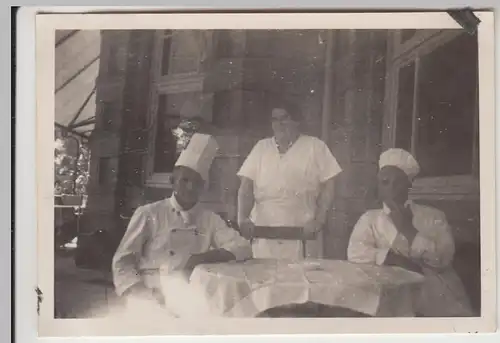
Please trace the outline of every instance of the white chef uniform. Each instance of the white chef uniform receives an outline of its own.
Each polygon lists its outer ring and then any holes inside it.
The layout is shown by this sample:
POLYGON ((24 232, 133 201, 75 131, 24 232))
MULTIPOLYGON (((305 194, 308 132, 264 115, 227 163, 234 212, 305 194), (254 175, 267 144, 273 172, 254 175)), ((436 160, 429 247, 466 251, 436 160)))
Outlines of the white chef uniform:
MULTIPOLYGON (((416 311, 426 316, 467 316, 472 315, 470 303, 462 282, 452 267, 452 263, 455 251, 454 239, 445 215, 442 211, 428 206, 420 205, 408 200, 407 204, 413 215, 413 224, 418 232, 410 247, 408 240, 397 230, 390 217, 390 209, 384 204, 382 209, 370 210, 363 214, 355 226, 348 245, 348 261, 360 263, 371 263, 379 265, 383 264, 388 253, 392 249, 405 256, 420 261, 424 268, 425 281, 418 299, 415 301, 416 311)), ((382 155, 380 161, 380 168, 386 165, 395 165, 404 171, 412 180, 419 172, 419 165, 410 154, 400 149, 391 149, 382 155)))
MULTIPOLYGON (((279 226, 302 227, 315 217, 318 197, 321 190, 319 185, 340 173, 341 168, 325 143, 316 137, 301 135, 285 154, 280 154, 275 139, 271 138, 260 140, 254 147, 238 172, 238 176, 243 176, 253 181, 255 202, 250 218, 256 226, 279 226)), ((300 241, 256 239, 252 246, 254 258, 279 258, 300 259, 303 255, 303 248, 300 241)), ((317 252, 309 250, 309 245, 306 254, 314 256, 317 252)))
MULTIPOLYGON (((160 274, 160 268, 162 275, 172 273, 183 266, 191 255, 206 252, 212 249, 225 249, 233 253, 238 260, 251 257, 251 248, 249 242, 240 236, 238 232, 228 227, 224 221, 216 214, 198 204, 188 211, 183 211, 173 196, 167 199, 139 207, 135 212, 129 223, 127 230, 113 258, 113 274, 116 291, 119 295, 123 294, 128 288, 140 282, 144 282, 149 289, 161 289, 160 274)), ((217 150, 215 140, 207 135, 195 134, 186 148, 181 154, 176 164, 188 167, 198 172, 207 180, 211 162, 217 150)), ((164 301, 168 303, 168 294, 164 301)))

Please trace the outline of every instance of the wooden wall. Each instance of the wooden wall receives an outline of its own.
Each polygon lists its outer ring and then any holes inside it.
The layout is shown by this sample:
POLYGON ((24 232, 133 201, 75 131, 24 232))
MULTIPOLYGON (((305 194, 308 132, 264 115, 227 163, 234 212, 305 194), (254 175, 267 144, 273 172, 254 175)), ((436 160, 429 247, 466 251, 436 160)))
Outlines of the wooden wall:
POLYGON ((146 125, 146 113, 148 106, 148 97, 150 85, 150 68, 153 31, 125 31, 113 30, 111 31, 102 31, 101 64, 97 82, 96 127, 90 138, 91 154, 89 195, 87 217, 83 231, 90 233, 100 229, 118 233, 123 232, 126 219, 138 205, 144 203, 144 162, 149 131, 146 125))
POLYGON ((372 206, 376 196, 374 190, 376 178, 378 157, 381 151, 381 133, 385 80, 386 51, 387 35, 386 31, 341 30, 335 32, 334 39, 333 66, 334 82, 332 98, 332 109, 330 126, 329 145, 344 171, 337 177, 334 209, 331 213, 325 243, 326 257, 340 259, 346 258, 347 245, 353 226, 365 209, 372 206))

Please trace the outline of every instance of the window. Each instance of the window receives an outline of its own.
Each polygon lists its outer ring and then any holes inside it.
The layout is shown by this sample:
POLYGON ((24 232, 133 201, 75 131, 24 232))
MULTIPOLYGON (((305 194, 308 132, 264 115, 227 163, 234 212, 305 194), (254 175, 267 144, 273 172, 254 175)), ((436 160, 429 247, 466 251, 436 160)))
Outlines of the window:
MULTIPOLYGON (((158 105, 155 143, 154 170, 155 173, 170 173, 173 169, 175 163, 181 150, 181 138, 175 134, 178 127, 183 119, 189 119, 190 113, 182 113, 183 107, 188 101, 198 108, 196 102, 200 100, 202 95, 198 92, 184 92, 186 93, 163 94, 159 96, 158 105)), ((206 115, 203 119, 207 119, 206 115)))
POLYGON ((161 40, 162 47, 161 68, 161 75, 167 75, 169 71, 171 54, 170 53, 171 48, 172 36, 173 34, 171 30, 165 30, 163 33, 162 42, 161 40))
POLYGON ((473 148, 475 137, 474 124, 477 104, 476 100, 477 80, 477 51, 475 38, 467 35, 463 35, 420 59, 417 87, 418 102, 414 114, 416 118, 415 129, 415 140, 414 149, 421 162, 424 176, 442 176, 458 174, 471 174, 473 166, 473 148))
POLYGON ((148 148, 149 153, 147 165, 148 184, 155 187, 170 187, 170 176, 175 163, 185 141, 189 138, 190 126, 194 121, 196 126, 201 126, 196 118, 189 118, 196 112, 205 122, 211 122, 212 110, 212 95, 202 93, 204 76, 201 72, 201 65, 209 48, 206 43, 211 42, 211 31, 203 30, 162 30, 155 33, 156 38, 153 53, 152 67, 153 85, 150 97, 150 105, 149 120, 153 133, 150 137, 148 148), (184 105, 190 102, 195 108, 187 109, 182 114, 184 105), (191 121, 183 131, 179 130, 180 125, 183 126, 187 118, 191 121))
POLYGON ((164 173, 172 171, 177 156, 176 145, 176 141, 172 131, 178 124, 180 116, 178 114, 177 116, 167 113, 168 95, 161 95, 159 98, 157 120, 155 143, 154 168, 154 173, 164 173))
POLYGON ((413 117, 413 113, 415 86, 414 82, 415 74, 415 63, 413 62, 403 66, 399 69, 398 95, 397 110, 396 114, 397 122, 396 140, 395 145, 396 147, 404 149, 408 151, 412 151, 412 139, 413 117))
POLYGON ((160 41, 161 47, 161 75, 196 73, 200 71, 200 63, 202 58, 203 48, 202 39, 203 41, 203 31, 193 30, 166 30, 161 33, 160 41))
POLYGON ((412 152, 421 165, 421 172, 418 178, 422 179, 477 175, 478 161, 478 110, 477 37, 466 34, 449 33, 445 31, 441 35, 429 40, 429 44, 420 44, 406 56, 396 57, 390 72, 393 108, 386 119, 386 128, 391 131, 389 143, 386 139, 386 145, 402 148, 412 152))

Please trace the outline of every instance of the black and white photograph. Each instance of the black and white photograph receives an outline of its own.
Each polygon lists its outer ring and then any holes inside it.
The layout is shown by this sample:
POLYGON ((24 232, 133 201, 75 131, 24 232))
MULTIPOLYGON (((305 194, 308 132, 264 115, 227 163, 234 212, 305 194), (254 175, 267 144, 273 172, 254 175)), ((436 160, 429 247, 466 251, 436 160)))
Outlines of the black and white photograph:
POLYGON ((192 14, 176 21, 176 15, 99 15, 56 15, 52 25, 47 18, 38 47, 38 118, 40 125, 39 162, 43 169, 37 181, 42 187, 39 236, 40 315, 52 328, 81 320, 156 321, 195 321, 252 319, 252 333, 259 334, 259 322, 272 327, 275 319, 321 321, 322 330, 342 319, 343 332, 356 333, 365 322, 375 332, 380 325, 376 318, 404 320, 405 331, 426 332, 426 327, 457 320, 494 331, 495 319, 495 248, 494 175, 493 132, 493 84, 483 77, 493 72, 492 13, 482 12, 478 29, 470 33, 445 13, 420 13, 422 26, 405 26, 404 14, 354 14, 333 24, 337 17, 291 14, 296 20, 276 14, 261 14, 264 25, 257 27, 251 14, 224 22, 231 14, 218 18, 211 14, 192 14), (205 27, 202 20, 213 16, 205 27))

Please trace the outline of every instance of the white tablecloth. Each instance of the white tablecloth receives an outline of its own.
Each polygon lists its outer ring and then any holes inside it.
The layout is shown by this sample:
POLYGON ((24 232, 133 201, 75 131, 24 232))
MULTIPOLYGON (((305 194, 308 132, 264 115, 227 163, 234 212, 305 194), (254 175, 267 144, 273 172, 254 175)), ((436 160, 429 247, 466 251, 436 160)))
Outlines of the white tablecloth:
POLYGON ((373 316, 394 317, 413 316, 413 299, 423 280, 421 275, 395 267, 378 266, 355 264, 346 261, 326 260, 307 260, 300 262, 255 259, 242 262, 236 262, 198 266, 191 276, 189 284, 179 280, 170 282, 171 287, 164 287, 164 294, 168 304, 181 316, 186 315, 236 317, 254 317, 267 310, 278 306, 311 302, 345 308, 373 316))

